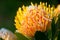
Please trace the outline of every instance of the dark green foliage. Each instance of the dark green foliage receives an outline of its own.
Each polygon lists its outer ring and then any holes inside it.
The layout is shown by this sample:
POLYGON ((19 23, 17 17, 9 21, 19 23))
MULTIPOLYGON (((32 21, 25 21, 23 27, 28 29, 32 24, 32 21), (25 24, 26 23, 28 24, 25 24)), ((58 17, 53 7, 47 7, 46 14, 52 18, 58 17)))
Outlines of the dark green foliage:
POLYGON ((58 34, 57 32, 58 38, 56 39, 60 40, 60 14, 58 17, 58 20, 56 24, 57 30, 58 34))
POLYGON ((52 40, 54 40, 56 30, 55 21, 53 17, 51 25, 52 36, 52 40))
POLYGON ((0 40, 3 40, 1 37, 0 40))
POLYGON ((34 38, 36 39, 34 40, 49 40, 47 35, 43 32, 37 31, 35 34, 34 38))
POLYGON ((60 39, 59 36, 60 38, 60 15, 58 15, 58 19, 56 23, 55 22, 55 18, 56 20, 55 16, 52 20, 51 26, 52 36, 52 40, 54 40, 57 36, 58 40, 60 39))
POLYGON ((57 40, 60 40, 60 30, 58 36, 57 40))

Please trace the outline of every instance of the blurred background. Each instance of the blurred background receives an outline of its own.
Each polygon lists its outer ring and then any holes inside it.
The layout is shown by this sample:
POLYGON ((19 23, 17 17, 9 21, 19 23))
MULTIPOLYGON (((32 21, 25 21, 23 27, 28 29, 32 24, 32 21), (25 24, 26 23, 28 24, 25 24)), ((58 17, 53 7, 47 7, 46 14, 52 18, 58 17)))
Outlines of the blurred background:
POLYGON ((14 25, 14 18, 19 7, 22 7, 22 5, 26 5, 26 6, 30 5, 31 2, 39 4, 41 2, 46 2, 52 6, 53 5, 56 7, 59 3, 60 5, 60 0, 0 0, 0 28, 6 28, 12 31, 13 33, 16 29, 14 25))

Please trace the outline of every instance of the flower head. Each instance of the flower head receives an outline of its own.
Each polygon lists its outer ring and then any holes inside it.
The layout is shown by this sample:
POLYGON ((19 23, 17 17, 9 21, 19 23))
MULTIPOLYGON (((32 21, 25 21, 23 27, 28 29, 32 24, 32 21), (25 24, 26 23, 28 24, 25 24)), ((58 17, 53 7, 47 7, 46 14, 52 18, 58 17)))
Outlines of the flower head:
POLYGON ((60 6, 59 4, 55 10, 54 9, 55 15, 56 16, 58 16, 60 13, 60 6))
POLYGON ((50 4, 47 8, 47 3, 44 3, 40 2, 40 5, 35 4, 35 6, 32 2, 30 6, 23 6, 21 9, 20 6, 17 12, 17 15, 15 17, 15 25, 18 31, 22 34, 26 36, 33 37, 36 31, 39 31, 44 32, 49 28, 51 21, 52 17, 53 19, 53 14, 54 8, 52 7, 50 7, 50 4))

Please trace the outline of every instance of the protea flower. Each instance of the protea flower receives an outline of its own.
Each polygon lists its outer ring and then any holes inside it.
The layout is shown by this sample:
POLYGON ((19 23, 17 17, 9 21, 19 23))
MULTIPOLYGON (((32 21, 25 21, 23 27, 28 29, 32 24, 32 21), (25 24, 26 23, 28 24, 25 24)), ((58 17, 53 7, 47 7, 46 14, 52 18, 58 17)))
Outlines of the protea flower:
POLYGON ((52 17, 53 19, 53 14, 54 8, 52 7, 50 7, 50 4, 47 8, 47 3, 44 3, 40 2, 40 5, 35 4, 35 6, 32 2, 30 6, 23 6, 21 9, 20 6, 17 12, 17 15, 15 17, 15 25, 17 29, 19 32, 20 33, 24 35, 25 36, 33 37, 36 31, 40 31, 43 32, 47 31, 48 27, 49 28, 51 21, 52 17))
POLYGON ((55 7, 54 14, 55 12, 54 16, 56 17, 55 23, 56 23, 58 19, 58 15, 60 14, 60 5, 58 5, 56 9, 55 7))
POLYGON ((55 10, 54 9, 55 15, 56 16, 58 16, 60 13, 60 6, 59 4, 55 10))

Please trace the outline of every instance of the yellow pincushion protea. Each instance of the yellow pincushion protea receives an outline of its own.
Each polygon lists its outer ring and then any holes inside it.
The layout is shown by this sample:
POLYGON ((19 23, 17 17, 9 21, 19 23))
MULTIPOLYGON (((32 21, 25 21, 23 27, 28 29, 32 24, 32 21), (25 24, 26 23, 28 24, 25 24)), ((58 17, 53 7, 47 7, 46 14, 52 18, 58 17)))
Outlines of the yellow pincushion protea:
POLYGON ((60 6, 59 4, 55 10, 54 9, 55 15, 56 16, 58 16, 60 13, 60 6))
POLYGON ((58 19, 58 15, 60 14, 60 4, 56 7, 58 8, 55 8, 54 12, 55 14, 54 15, 56 18, 55 23, 56 23, 58 19))
POLYGON ((36 31, 39 31, 44 32, 49 28, 51 21, 51 20, 53 17, 53 12, 54 8, 52 7, 50 7, 50 4, 47 8, 47 3, 44 3, 40 2, 40 5, 35 4, 35 6, 32 2, 30 6, 23 6, 21 9, 20 6, 17 12, 17 15, 15 17, 15 25, 18 31, 22 34, 26 36, 33 37, 36 31))

